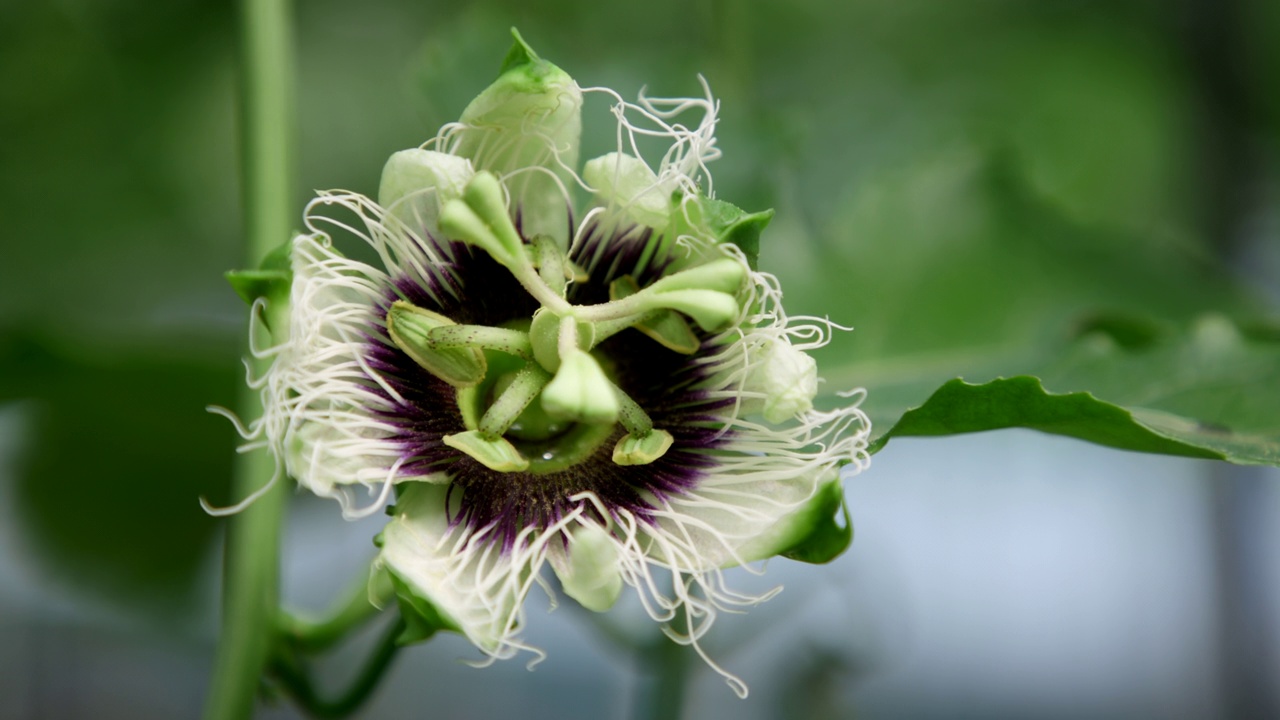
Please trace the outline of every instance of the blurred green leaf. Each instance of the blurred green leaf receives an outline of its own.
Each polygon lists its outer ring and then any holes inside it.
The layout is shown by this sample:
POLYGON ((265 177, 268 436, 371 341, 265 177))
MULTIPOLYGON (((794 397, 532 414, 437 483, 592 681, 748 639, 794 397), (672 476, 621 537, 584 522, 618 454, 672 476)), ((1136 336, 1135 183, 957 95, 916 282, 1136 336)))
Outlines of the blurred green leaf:
POLYGON ((17 513, 27 545, 55 580, 66 588, 144 612, 153 619, 176 618, 191 607, 189 592, 217 523, 201 510, 197 499, 204 494, 216 503, 226 503, 234 436, 230 423, 203 411, 208 402, 231 403, 241 372, 233 363, 217 364, 134 356, 101 360, 46 344, 32 337, 6 337, 0 363, 5 380, 0 385, 0 401, 21 401, 30 412, 29 444, 20 455, 16 487, 17 513))
POLYGON ((1280 404, 1260 399, 1280 397, 1280 346, 1257 333, 1247 340, 1236 327, 1267 313, 1249 294, 1195 249, 1080 226, 1031 194, 1001 159, 976 163, 971 159, 924 169, 863 199, 845 217, 851 236, 872 235, 841 258, 824 257, 813 275, 840 297, 824 312, 858 322, 854 333, 840 334, 820 359, 829 391, 864 385, 877 450, 892 436, 937 435, 1009 427, 1029 427, 1128 449, 1221 458, 1244 463, 1280 462, 1280 404), (953 210, 942 227, 911 221, 917 202, 953 210), (907 218, 893 240, 876 236, 893 230, 878 225, 885 218, 907 218))

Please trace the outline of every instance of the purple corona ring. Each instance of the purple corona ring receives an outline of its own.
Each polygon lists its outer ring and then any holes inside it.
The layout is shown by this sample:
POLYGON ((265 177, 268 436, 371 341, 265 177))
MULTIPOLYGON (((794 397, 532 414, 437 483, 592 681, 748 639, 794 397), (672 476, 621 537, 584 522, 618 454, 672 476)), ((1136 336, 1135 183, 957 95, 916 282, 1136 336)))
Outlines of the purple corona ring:
MULTIPOLYGON (((535 583, 554 593, 543 571, 548 565, 563 592, 591 610, 604 611, 628 585, 673 640, 698 647, 718 612, 763 601, 728 588, 722 570, 779 555, 820 562, 844 550, 850 532, 842 515, 841 474, 865 466, 868 424, 855 389, 828 410, 814 409, 818 378, 808 351, 827 343, 834 326, 824 319, 787 317, 776 278, 754 269, 755 247, 772 213, 747 213, 713 196, 706 164, 720 155, 713 138, 718 105, 710 96, 628 102, 609 89, 579 87, 565 72, 538 57, 518 38, 496 81, 423 147, 395 153, 385 164, 377 201, 351 192, 322 192, 306 209, 307 230, 289 243, 289 289, 255 304, 257 348, 274 362, 260 382, 264 412, 244 433, 273 453, 281 470, 311 492, 336 499, 347 517, 371 514, 391 503, 390 520, 378 539, 377 577, 395 587, 402 612, 465 635, 491 660, 537 650, 522 643, 523 601, 535 583), (578 164, 585 93, 609 98, 616 150, 578 164), (660 154, 646 160, 639 147, 657 142, 660 154)), ((746 685, 724 672, 740 695, 746 685)))

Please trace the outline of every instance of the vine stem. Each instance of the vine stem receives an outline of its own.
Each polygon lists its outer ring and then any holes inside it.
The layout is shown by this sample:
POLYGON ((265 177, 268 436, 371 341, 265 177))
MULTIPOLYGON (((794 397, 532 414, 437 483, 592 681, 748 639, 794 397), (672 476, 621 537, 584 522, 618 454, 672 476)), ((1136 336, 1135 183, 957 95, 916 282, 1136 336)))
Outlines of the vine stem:
POLYGON ((682 718, 689 680, 693 670, 690 666, 690 648, 678 644, 663 636, 659 636, 640 651, 641 671, 648 675, 637 698, 637 706, 633 716, 642 720, 678 720, 682 718))
MULTIPOLYGON (((271 250, 289 237, 292 223, 290 202, 293 190, 293 139, 294 129, 291 9, 289 0, 243 0, 241 6, 241 119, 243 198, 246 241, 246 267, 255 268, 271 250)), ((250 717, 271 648, 278 607, 279 543, 282 522, 289 492, 285 478, 277 477, 272 488, 228 522, 225 548, 222 624, 204 716, 205 720, 237 720, 250 717)), ((275 460, 266 452, 239 454, 232 483, 233 497, 244 498, 271 482, 276 473, 275 460)), ((241 418, 255 418, 262 412, 257 391, 242 388, 237 406, 241 418)), ((255 360, 253 371, 260 375, 269 361, 255 360)), ((285 311, 283 307, 268 307, 268 316, 285 311)), ((270 327, 281 326, 267 317, 270 327)))

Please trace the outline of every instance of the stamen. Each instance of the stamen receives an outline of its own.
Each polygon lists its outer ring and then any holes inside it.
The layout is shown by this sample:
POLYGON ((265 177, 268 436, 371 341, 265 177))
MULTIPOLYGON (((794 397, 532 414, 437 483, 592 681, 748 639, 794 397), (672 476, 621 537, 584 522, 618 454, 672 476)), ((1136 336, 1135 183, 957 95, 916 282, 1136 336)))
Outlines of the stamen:
POLYGON ((455 324, 449 318, 402 301, 395 301, 388 311, 386 318, 387 331, 393 342, 413 360, 436 377, 458 388, 472 387, 484 379, 487 369, 487 363, 482 352, 475 347, 458 347, 444 348, 435 346, 430 339, 431 331, 455 324))
POLYGON ((619 421, 628 432, 616 444, 612 456, 613 462, 619 465, 642 465, 651 463, 663 456, 673 444, 673 438, 668 431, 654 429, 652 421, 645 411, 622 389, 613 384, 612 390, 620 408, 619 421))
POLYGON ((479 247, 489 253, 497 262, 506 267, 528 292, 543 305, 562 315, 569 312, 570 306, 561 295, 539 275, 525 248, 524 244, 507 211, 501 183, 492 173, 482 172, 477 174, 467 186, 461 200, 452 200, 444 205, 440 218, 440 229, 450 237, 479 247))
POLYGON ((498 472, 519 472, 528 468, 529 463, 510 442, 500 436, 492 437, 478 429, 444 436, 443 443, 466 454, 487 467, 498 472))
MULTIPOLYGON (((647 314, 633 324, 638 330, 665 347, 681 354, 690 355, 698 350, 700 342, 686 321, 676 312, 669 310, 659 310, 647 314)), ((615 280, 609 287, 611 300, 617 301, 639 293, 640 289, 633 277, 628 275, 615 280)))

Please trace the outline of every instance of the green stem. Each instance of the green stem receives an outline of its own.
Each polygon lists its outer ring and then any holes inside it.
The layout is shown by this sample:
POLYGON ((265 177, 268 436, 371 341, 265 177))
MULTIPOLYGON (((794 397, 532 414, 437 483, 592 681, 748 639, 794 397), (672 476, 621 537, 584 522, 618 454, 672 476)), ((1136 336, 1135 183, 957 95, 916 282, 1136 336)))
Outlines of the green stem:
MULTIPOLYGON (((243 84, 242 151, 247 267, 257 267, 270 250, 287 238, 291 229, 292 157, 292 43, 288 0, 244 0, 242 11, 242 56, 243 84)), ((277 477, 273 488, 228 522, 225 553, 222 627, 204 716, 205 720, 231 720, 249 717, 270 650, 277 608, 280 527, 289 495, 287 479, 277 477)), ((232 486, 234 498, 246 497, 272 480, 276 473, 275 461, 268 453, 256 452, 238 456, 232 486)), ((241 391, 238 409, 241 417, 257 417, 261 411, 257 392, 247 388, 241 391)), ((264 361, 255 361, 255 373, 265 372, 264 361)), ((277 306, 267 309, 270 316, 286 310, 277 306)), ((269 322, 270 327, 280 327, 282 323, 269 322)))
POLYGON ((303 653, 318 653, 328 649, 343 639, 352 631, 376 617, 394 599, 394 589, 384 573, 383 577, 374 580, 372 585, 363 579, 353 584, 346 598, 323 619, 303 618, 284 610, 278 612, 278 632, 285 642, 303 653))
POLYGON ((397 641, 406 628, 406 622, 400 617, 390 624, 367 662, 346 692, 334 700, 326 700, 318 696, 304 662, 296 656, 290 655, 277 656, 271 665, 271 672, 282 688, 308 715, 318 718, 343 718, 349 715, 368 699, 386 672, 400 647, 397 641))

